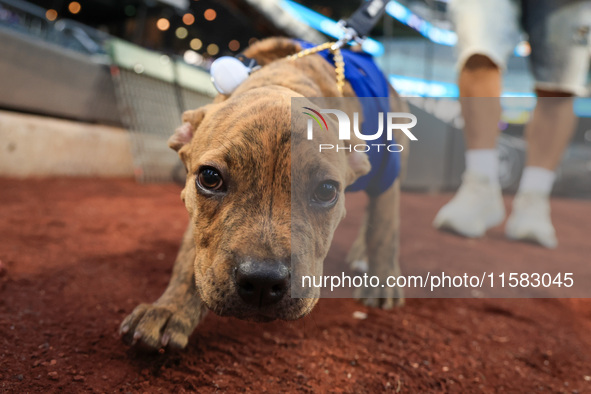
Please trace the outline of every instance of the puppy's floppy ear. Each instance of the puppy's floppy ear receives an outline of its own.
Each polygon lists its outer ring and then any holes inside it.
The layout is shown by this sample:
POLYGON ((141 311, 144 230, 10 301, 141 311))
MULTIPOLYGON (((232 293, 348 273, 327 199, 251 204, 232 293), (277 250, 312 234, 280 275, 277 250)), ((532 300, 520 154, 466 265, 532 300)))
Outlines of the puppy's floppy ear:
POLYGON ((175 130, 175 133, 168 139, 168 146, 172 149, 178 152, 183 146, 191 142, 195 131, 197 130, 209 108, 210 104, 192 111, 183 112, 182 119, 183 124, 175 130))
POLYGON ((172 149, 178 152, 182 147, 190 142, 193 136, 194 129, 189 122, 185 122, 175 130, 175 132, 168 140, 168 146, 172 149))
POLYGON ((347 159, 349 167, 347 183, 350 185, 353 184, 357 179, 366 174, 370 172, 371 166, 368 156, 364 153, 354 151, 347 154, 347 159))

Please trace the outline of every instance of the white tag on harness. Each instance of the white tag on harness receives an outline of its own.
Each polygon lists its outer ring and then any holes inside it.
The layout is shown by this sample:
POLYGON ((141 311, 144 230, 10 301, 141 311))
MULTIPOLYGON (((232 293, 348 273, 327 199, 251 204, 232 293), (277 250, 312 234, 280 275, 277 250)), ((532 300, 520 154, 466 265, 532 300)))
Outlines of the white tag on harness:
POLYGON ((247 79, 252 70, 235 57, 226 56, 216 59, 211 66, 210 71, 212 82, 219 93, 229 95, 242 83, 247 79))

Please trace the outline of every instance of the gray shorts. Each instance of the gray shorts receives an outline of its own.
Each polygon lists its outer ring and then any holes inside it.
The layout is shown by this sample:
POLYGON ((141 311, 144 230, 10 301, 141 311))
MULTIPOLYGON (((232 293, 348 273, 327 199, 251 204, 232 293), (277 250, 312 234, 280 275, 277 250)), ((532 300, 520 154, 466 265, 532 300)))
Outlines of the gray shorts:
POLYGON ((486 55, 502 69, 506 68, 507 60, 520 40, 521 27, 528 36, 531 47, 530 63, 533 75, 536 81, 536 88, 552 91, 562 91, 584 96, 588 93, 587 82, 591 52, 591 0, 451 0, 449 6, 450 16, 456 27, 459 53, 458 64, 460 69, 471 56, 477 54, 486 55))

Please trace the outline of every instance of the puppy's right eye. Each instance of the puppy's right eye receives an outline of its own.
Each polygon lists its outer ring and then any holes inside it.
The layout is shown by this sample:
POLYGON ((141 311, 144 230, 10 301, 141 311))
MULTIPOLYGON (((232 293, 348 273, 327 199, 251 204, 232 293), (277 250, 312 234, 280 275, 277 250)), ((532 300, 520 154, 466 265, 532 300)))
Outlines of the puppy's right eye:
POLYGON ((213 167, 206 166, 201 168, 197 176, 196 182, 198 187, 204 190, 212 192, 219 192, 224 190, 225 186, 222 177, 217 169, 213 167))
POLYGON ((326 181, 319 184, 314 191, 312 201, 318 204, 328 207, 332 206, 337 201, 338 197, 338 185, 333 181, 326 181))

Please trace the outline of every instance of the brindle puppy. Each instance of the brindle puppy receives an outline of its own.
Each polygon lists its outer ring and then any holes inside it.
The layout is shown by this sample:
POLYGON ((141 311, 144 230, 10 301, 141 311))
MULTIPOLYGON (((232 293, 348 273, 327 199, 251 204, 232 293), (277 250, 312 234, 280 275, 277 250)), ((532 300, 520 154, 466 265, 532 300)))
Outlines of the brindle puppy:
MULTIPOLYGON (((328 251, 335 229, 345 214, 344 189, 371 169, 366 155, 361 153, 317 153, 317 147, 304 143, 305 130, 295 130, 292 137, 290 104, 292 97, 339 97, 333 67, 317 54, 292 61, 285 60, 286 56, 300 51, 299 44, 287 39, 269 39, 255 44, 245 51, 246 56, 256 59, 263 68, 253 74, 230 96, 219 95, 212 104, 183 114, 183 124, 169 140, 169 145, 178 152, 188 171, 185 187, 180 196, 190 214, 190 222, 175 263, 170 283, 162 296, 154 304, 141 304, 122 322, 120 330, 125 342, 157 349, 163 347, 183 348, 208 308, 220 315, 259 321, 299 319, 309 313, 317 302, 317 293, 311 298, 291 298, 289 285, 291 257, 299 259, 293 264, 321 265, 328 251), (292 171, 291 161, 297 164, 292 171)), ((383 277, 398 274, 400 179, 386 191, 370 199, 366 222, 349 255, 349 261, 368 261, 368 274, 383 277)), ((402 303, 402 295, 394 289, 361 288, 356 296, 369 306, 388 308, 402 303)), ((406 112, 408 107, 391 91, 392 112, 406 112)), ((336 134, 324 133, 322 143, 338 143, 336 134)), ((348 82, 344 90, 344 97, 356 97, 348 82)), ((407 147, 407 139, 400 133, 397 142, 407 147)))

